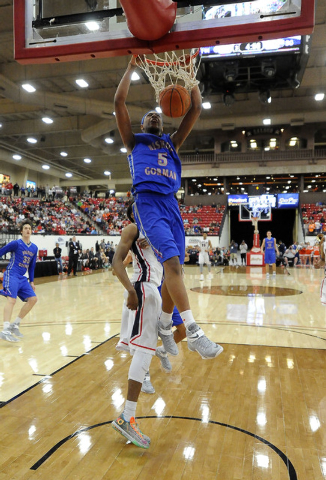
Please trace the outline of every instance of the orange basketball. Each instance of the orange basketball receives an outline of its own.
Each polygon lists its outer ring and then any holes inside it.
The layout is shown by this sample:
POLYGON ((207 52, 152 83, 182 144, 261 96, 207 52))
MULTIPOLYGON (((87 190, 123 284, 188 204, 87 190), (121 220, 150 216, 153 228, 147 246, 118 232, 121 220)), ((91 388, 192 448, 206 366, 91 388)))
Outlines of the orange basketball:
POLYGON ((178 117, 184 116, 191 104, 191 98, 189 92, 182 86, 177 84, 175 85, 170 85, 163 89, 159 97, 159 101, 162 111, 165 115, 173 118, 178 117))

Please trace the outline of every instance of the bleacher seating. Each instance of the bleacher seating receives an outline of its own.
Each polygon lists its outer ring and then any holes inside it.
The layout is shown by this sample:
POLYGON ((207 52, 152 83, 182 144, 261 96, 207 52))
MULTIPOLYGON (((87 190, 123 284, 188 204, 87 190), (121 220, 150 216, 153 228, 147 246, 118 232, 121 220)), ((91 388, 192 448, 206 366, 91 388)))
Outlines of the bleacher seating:
POLYGON ((300 205, 302 213, 302 217, 306 234, 314 235, 321 232, 326 233, 326 205, 319 205, 307 203, 304 203, 300 205), (315 229, 313 230, 309 228, 309 224, 317 222, 315 221, 319 221, 320 225, 320 229, 315 229))
POLYGON ((205 232, 209 235, 219 235, 220 227, 223 217, 225 209, 224 205, 216 207, 210 206, 180 206, 181 215, 184 223, 185 230, 187 235, 200 234, 205 232), (197 233, 196 230, 200 230, 197 233))
POLYGON ((10 197, 0 197, 0 231, 4 233, 8 233, 19 230, 19 225, 24 218, 30 218, 33 222, 33 233, 50 234, 57 234, 59 235, 84 233, 88 227, 87 223, 81 217, 80 213, 76 210, 71 208, 70 204, 59 200, 42 200, 34 198, 18 198, 10 199, 10 197))
MULTIPOLYGON (((34 198, 12 198, 7 197, 0 197, 0 232, 7 233, 18 232, 21 221, 25 218, 30 218, 33 222, 33 233, 64 235, 81 234, 91 234, 95 231, 99 234, 120 235, 122 230, 129 222, 126 217, 126 210, 129 200, 119 199, 113 197, 106 199, 97 199, 84 196, 77 199, 71 198, 69 202, 57 199, 49 200, 34 198), (81 212, 90 219, 85 219, 81 212)), ((180 209, 186 234, 191 235, 200 235, 205 232, 209 235, 218 235, 226 206, 190 206, 180 205, 180 209)))

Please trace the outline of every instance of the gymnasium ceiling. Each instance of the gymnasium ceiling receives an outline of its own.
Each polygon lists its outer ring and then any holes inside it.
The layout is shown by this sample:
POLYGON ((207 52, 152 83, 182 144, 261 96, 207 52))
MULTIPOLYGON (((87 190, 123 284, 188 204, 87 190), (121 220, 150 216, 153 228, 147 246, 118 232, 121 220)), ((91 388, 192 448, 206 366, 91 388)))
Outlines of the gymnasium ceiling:
MULTIPOLYGON (((130 58, 119 57, 55 64, 31 65, 20 65, 14 60, 13 43, 13 0, 0 0, 0 125, 0 159, 8 160, 16 153, 22 157, 20 161, 10 160, 40 171, 44 163, 50 166, 50 171, 66 181, 65 172, 73 172, 73 178, 88 181, 94 180, 94 184, 108 183, 103 171, 110 170, 113 181, 120 183, 120 189, 128 188, 123 179, 130 178, 125 154, 120 152, 121 141, 115 126, 112 103, 115 90, 130 58), (37 89, 35 94, 26 94, 21 88, 22 83, 30 83, 37 89), (89 83, 89 88, 81 89, 75 82, 77 78, 83 78, 89 83), (53 118, 53 124, 47 125, 42 120, 43 116, 53 118), (34 146, 26 141, 28 137, 36 138, 37 142, 34 146), (110 136, 115 142, 109 145, 103 140, 110 136), (84 158, 92 159, 91 163, 85 164, 84 158), (68 156, 64 158, 59 152, 67 152, 68 156)), ((235 93, 235 102, 229 107, 224 104, 223 95, 218 88, 205 88, 205 99, 211 102, 212 108, 203 112, 191 135, 184 145, 181 153, 192 153, 197 149, 202 152, 211 151, 215 134, 231 124, 236 129, 261 126, 263 118, 272 118, 273 125, 289 126, 295 120, 302 119, 305 124, 326 121, 326 96, 323 102, 315 102, 315 93, 326 92, 326 0, 318 0, 316 10, 316 26, 312 38, 311 51, 298 89, 286 84, 271 89, 272 103, 263 105, 258 98, 258 91, 240 91, 235 93)), ((138 131, 141 114, 155 107, 154 91, 142 75, 140 80, 133 82, 128 99, 134 130, 138 131)), ((165 131, 172 131, 177 121, 165 118, 165 131)))

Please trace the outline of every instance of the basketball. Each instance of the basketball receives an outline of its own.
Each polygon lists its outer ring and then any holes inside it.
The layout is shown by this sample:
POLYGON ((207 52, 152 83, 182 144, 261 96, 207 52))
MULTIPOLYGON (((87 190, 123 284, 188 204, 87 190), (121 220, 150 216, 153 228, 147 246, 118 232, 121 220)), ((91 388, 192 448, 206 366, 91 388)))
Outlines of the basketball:
POLYGON ((174 118, 184 116, 188 110, 191 104, 191 98, 189 92, 181 85, 176 84, 174 85, 170 85, 163 89, 159 96, 159 103, 163 113, 167 116, 174 118))

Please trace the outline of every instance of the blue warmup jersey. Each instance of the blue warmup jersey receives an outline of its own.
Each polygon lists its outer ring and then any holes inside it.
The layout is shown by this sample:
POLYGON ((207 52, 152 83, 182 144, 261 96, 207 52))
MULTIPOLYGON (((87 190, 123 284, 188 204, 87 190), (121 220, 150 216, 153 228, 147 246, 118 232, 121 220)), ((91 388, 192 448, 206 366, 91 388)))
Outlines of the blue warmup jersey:
POLYGON ((135 134, 135 145, 133 151, 128 157, 129 166, 133 185, 133 194, 148 192, 163 194, 171 194, 175 193, 179 190, 181 183, 181 162, 169 135, 163 134, 159 136, 147 133, 135 134))
POLYGON ((36 245, 32 243, 26 245, 22 239, 9 242, 9 243, 0 249, 0 257, 10 252, 11 254, 11 258, 4 274, 3 281, 3 288, 0 292, 1 295, 8 296, 16 299, 17 296, 23 300, 36 295, 28 282, 27 271, 30 282, 34 282, 34 273, 38 249, 36 245))
POLYGON ((269 238, 271 239, 265 238, 265 263, 267 264, 271 264, 276 263, 275 243, 274 239, 273 237, 269 238))

